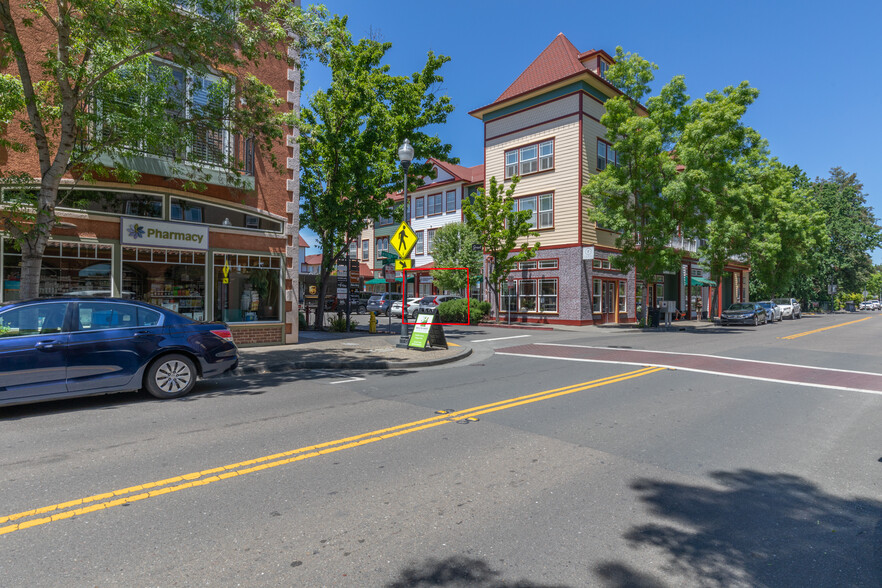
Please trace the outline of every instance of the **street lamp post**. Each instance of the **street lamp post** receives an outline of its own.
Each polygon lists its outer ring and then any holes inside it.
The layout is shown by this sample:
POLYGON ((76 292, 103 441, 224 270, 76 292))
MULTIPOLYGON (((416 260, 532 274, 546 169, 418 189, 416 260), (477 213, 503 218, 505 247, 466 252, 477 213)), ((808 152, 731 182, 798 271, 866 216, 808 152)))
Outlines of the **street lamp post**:
MULTIPOLYGON (((407 172, 414 156, 414 149, 406 137, 398 150, 398 154, 404 173, 404 222, 408 223, 408 179, 407 172)), ((403 272, 402 283, 401 318, 401 324, 400 339, 396 347, 403 348, 408 348, 408 338, 407 327, 405 323, 405 319, 407 312, 407 297, 406 272, 403 272)))

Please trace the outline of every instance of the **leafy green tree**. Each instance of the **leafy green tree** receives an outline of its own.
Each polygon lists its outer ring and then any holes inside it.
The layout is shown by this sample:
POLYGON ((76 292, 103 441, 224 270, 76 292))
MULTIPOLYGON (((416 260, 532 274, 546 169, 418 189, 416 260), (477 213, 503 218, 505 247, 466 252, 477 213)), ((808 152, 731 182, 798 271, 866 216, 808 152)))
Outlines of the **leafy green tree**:
MULTIPOLYGON (((436 267, 468 268, 470 279, 473 283, 482 270, 483 258, 481 251, 472 251, 472 245, 480 245, 480 240, 474 226, 463 223, 451 223, 436 230, 433 241, 433 247, 432 256, 436 267)), ((434 283, 439 289, 462 292, 466 287, 466 272, 461 270, 436 270, 431 272, 434 283)))
POLYGON ((0 146, 19 153, 35 152, 40 176, 35 179, 30 169, 0 169, 0 182, 8 186, 39 185, 34 189, 8 190, 5 199, 4 227, 22 249, 21 295, 28 298, 37 295, 43 253, 56 220, 60 181, 69 173, 82 183, 104 178, 134 182, 140 177, 130 158, 146 151, 174 160, 185 189, 198 188, 218 166, 235 185, 239 165, 221 148, 201 158, 185 157, 200 136, 225 129, 234 136, 253 137, 258 148, 267 153, 282 140, 292 117, 284 112, 284 101, 271 86, 244 72, 273 60, 288 61, 287 49, 292 45, 305 51, 322 43, 324 8, 301 11, 286 0, 189 0, 124 0, 113 3, 101 1, 0 0, 0 123, 0 146), (192 83, 185 84, 160 56, 186 71, 192 83), (209 75, 223 72, 218 82, 209 82, 209 75), (44 33, 53 35, 46 47, 44 33))
POLYGON ((513 196, 520 177, 515 176, 506 190, 503 184, 498 184, 495 177, 490 178, 488 192, 482 188, 478 190, 472 203, 464 203, 464 214, 467 222, 476 232, 488 258, 489 270, 485 277, 497 309, 496 316, 498 321, 499 317, 498 297, 502 283, 519 262, 534 258, 540 245, 538 241, 530 245, 530 238, 540 235, 533 228, 531 220, 534 211, 515 211, 513 196), (513 256, 511 252, 517 248, 517 252, 513 256))
MULTIPOLYGON (((319 300, 324 300, 335 264, 348 246, 349 237, 360 233, 372 219, 391 215, 388 194, 403 187, 403 175, 396 150, 405 138, 409 139, 418 158, 448 160, 451 146, 425 130, 429 126, 443 124, 453 108, 448 97, 434 93, 443 80, 438 71, 450 58, 429 52, 424 68, 410 76, 393 76, 382 62, 392 44, 365 38, 355 43, 346 27, 346 17, 330 20, 330 44, 319 60, 331 69, 331 82, 328 90, 316 92, 302 110, 300 118, 301 206, 300 221, 318 235, 322 258, 319 280, 319 300)), ((415 187, 419 178, 430 174, 431 166, 426 162, 410 166, 408 177, 415 187)), ((321 328, 324 308, 320 303, 316 316, 315 328, 321 328)))
POLYGON ((868 299, 882 299, 882 271, 875 271, 867 280, 864 289, 867 291, 868 299))
POLYGON ((882 244, 882 232, 871 209, 867 204, 862 184, 854 173, 848 173, 838 166, 830 170, 830 176, 824 179, 816 178, 809 186, 809 199, 823 215, 829 238, 817 251, 814 261, 814 270, 811 274, 811 285, 812 295, 825 296, 828 284, 836 284, 839 291, 851 292, 860 291, 874 271, 869 252, 882 244))
POLYGON ((747 258, 751 266, 750 296, 757 299, 788 296, 793 292, 798 278, 813 270, 812 261, 814 252, 823 245, 827 237, 823 215, 808 199, 802 172, 797 166, 786 167, 775 159, 747 160, 744 183, 747 187, 740 209, 730 216, 740 220, 737 224, 741 229, 747 258))
POLYGON ((611 263, 623 272, 634 267, 638 279, 649 284, 658 273, 677 270, 682 253, 671 246, 672 238, 678 235, 687 239, 704 238, 709 240, 717 257, 710 261, 712 275, 719 276, 725 262, 732 254, 729 225, 715 232, 708 225, 712 219, 720 220, 720 212, 727 210, 726 197, 732 194, 730 187, 735 180, 734 162, 744 150, 750 134, 740 119, 759 93, 746 83, 708 93, 705 98, 690 102, 683 76, 673 77, 657 95, 647 99, 645 108, 638 102, 648 95, 657 66, 636 54, 626 53, 618 46, 615 63, 607 73, 608 79, 625 93, 605 101, 605 115, 601 119, 617 157, 602 172, 591 176, 582 191, 590 200, 589 217, 617 233, 616 245, 620 252, 611 263))

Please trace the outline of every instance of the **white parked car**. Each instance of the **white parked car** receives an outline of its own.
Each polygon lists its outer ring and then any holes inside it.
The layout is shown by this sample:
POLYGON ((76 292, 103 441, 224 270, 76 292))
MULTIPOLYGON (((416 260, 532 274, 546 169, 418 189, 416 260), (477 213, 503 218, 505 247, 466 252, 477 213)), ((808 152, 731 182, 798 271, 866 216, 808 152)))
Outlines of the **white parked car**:
POLYGON ((794 298, 774 298, 773 302, 781 308, 783 318, 794 319, 801 319, 801 304, 794 298))
POLYGON ((757 303, 765 308, 769 316, 769 322, 773 323, 776 322, 780 322, 783 318, 783 312, 781 306, 777 305, 774 301, 761 301, 757 303))
MULTIPOLYGON (((415 311, 417 307, 416 303, 421 299, 417 297, 418 298, 407 298, 407 316, 416 318, 415 311)), ((399 299, 398 301, 393 302, 391 309, 391 315, 394 317, 402 317, 402 303, 399 299)))

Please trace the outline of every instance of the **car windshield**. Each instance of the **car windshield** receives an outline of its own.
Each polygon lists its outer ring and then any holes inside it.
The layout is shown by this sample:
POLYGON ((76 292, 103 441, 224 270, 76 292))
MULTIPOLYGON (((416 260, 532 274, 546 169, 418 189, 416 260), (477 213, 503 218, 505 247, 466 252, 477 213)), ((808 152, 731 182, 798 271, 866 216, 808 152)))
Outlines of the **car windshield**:
POLYGON ((383 298, 380 296, 371 296, 369 300, 369 302, 378 302, 383 298))
POLYGON ((772 300, 777 304, 790 305, 791 303, 790 299, 786 298, 778 298, 772 300))
POLYGON ((771 310, 773 303, 769 302, 759 302, 758 304, 763 307, 771 310))
POLYGON ((755 309, 753 303, 735 303, 730 306, 727 310, 732 311, 746 311, 755 309))

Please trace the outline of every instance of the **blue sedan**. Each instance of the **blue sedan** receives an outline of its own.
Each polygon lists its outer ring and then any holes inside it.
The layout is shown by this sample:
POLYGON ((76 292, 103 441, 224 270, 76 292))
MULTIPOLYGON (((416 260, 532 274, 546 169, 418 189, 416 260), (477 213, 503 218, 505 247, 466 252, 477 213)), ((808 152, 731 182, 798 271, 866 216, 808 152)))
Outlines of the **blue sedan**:
POLYGON ((229 329, 224 323, 201 323, 165 309, 137 301, 107 298, 66 297, 15 302, 0 306, 0 406, 143 389, 153 396, 164 399, 181 397, 191 391, 198 377, 212 377, 235 369, 238 364, 238 352, 229 329))

